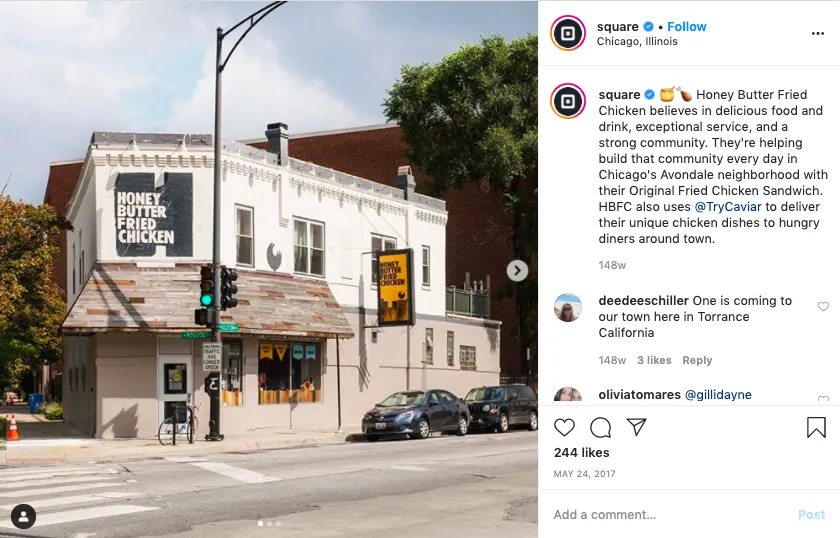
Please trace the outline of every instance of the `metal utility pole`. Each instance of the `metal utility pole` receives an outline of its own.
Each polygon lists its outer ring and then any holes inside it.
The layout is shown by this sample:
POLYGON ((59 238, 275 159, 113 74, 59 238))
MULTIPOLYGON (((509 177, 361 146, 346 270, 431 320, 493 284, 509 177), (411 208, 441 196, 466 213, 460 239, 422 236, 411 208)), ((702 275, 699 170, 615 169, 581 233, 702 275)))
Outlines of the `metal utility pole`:
MULTIPOLYGON (((221 305, 221 189, 222 133, 221 123, 222 115, 222 74, 233 52, 253 28, 257 24, 273 11, 286 3, 285 1, 271 3, 250 15, 225 32, 221 27, 217 28, 215 86, 214 163, 213 243, 214 295, 210 326, 212 333, 212 342, 222 342, 219 328, 221 305), (226 57, 222 59, 222 45, 226 37, 245 23, 250 24, 234 44, 226 57)), ((221 388, 221 372, 214 372, 209 374, 215 378, 215 390, 211 392, 209 434, 204 438, 208 441, 220 441, 225 438, 220 432, 221 388)))

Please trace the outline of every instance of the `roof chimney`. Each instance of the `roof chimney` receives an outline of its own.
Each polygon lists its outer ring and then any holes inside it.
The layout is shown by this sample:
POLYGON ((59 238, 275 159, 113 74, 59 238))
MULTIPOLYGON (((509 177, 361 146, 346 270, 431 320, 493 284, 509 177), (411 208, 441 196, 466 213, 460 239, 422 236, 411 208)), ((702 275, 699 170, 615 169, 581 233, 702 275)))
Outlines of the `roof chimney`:
POLYGON ((405 199, 409 201, 414 201, 415 188, 416 184, 412 172, 411 167, 406 165, 407 166, 399 166, 396 179, 396 187, 404 190, 405 194, 405 199))
POLYGON ((276 122, 268 125, 265 133, 268 141, 267 151, 278 156, 278 164, 284 166, 288 164, 288 126, 280 122, 276 122))

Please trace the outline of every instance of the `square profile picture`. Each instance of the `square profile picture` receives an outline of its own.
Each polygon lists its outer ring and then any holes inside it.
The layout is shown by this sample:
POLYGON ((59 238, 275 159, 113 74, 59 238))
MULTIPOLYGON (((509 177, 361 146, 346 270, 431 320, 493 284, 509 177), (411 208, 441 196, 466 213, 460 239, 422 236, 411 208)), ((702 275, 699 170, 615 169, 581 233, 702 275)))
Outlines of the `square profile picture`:
POLYGON ((580 299, 576 296, 572 294, 563 294, 556 299, 554 308, 557 318, 565 322, 573 322, 582 314, 582 307, 580 299))

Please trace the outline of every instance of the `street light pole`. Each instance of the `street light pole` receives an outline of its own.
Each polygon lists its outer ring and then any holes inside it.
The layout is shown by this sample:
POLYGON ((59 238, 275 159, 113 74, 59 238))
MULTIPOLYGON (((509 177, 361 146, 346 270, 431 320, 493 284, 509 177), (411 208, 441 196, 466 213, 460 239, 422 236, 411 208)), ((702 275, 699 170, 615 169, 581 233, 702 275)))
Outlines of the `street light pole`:
MULTIPOLYGON (((212 332, 212 342, 221 343, 220 324, 221 301, 221 191, 222 131, 221 127, 222 111, 222 74, 233 52, 253 28, 269 14, 287 2, 281 1, 271 3, 245 18, 226 32, 221 28, 217 28, 215 79, 215 105, 214 150, 213 250, 214 286, 214 295, 210 327, 212 332), (247 22, 251 24, 236 41, 226 57, 222 59, 222 47, 224 38, 247 22)), ((225 438, 220 432, 221 388, 221 372, 212 372, 210 376, 216 380, 210 385, 215 388, 210 395, 210 411, 209 434, 204 438, 208 441, 221 441, 225 438)))

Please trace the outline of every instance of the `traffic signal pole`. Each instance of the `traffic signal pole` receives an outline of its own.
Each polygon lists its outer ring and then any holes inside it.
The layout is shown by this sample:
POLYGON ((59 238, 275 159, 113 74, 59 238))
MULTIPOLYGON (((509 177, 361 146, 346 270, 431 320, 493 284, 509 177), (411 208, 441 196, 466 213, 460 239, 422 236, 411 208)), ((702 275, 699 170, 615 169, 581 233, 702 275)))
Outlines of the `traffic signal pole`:
MULTIPOLYGON (((221 240, 220 236, 221 218, 221 163, 222 159, 221 128, 221 122, 222 110, 221 106, 222 74, 222 45, 224 36, 222 29, 218 28, 217 33, 215 88, 214 162, 213 191, 214 195, 213 206, 213 242, 212 259, 214 284, 213 295, 213 304, 211 308, 210 325, 212 333, 211 342, 221 342, 221 334, 219 328, 221 305, 221 240)), ((208 441, 221 441, 225 438, 220 432, 221 388, 221 372, 211 372, 210 376, 215 377, 214 389, 210 393, 210 409, 209 432, 204 438, 208 441)))
MULTIPOLYGON (((217 28, 215 83, 214 165, 213 188, 214 195, 213 206, 213 250, 214 288, 213 306, 207 309, 211 319, 212 342, 222 342, 219 328, 221 305, 221 194, 222 132, 221 126, 222 110, 222 73, 235 49, 254 27, 269 14, 288 2, 284 1, 276 1, 269 4, 253 13, 235 25, 226 32, 221 28, 217 28), (231 48, 226 57, 222 58, 222 47, 225 37, 249 22, 247 27, 231 48)), ((208 441, 220 441, 225 438, 220 432, 221 386, 221 372, 210 373, 216 380, 215 389, 210 393, 210 433, 204 438, 208 441)))

